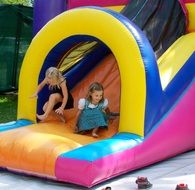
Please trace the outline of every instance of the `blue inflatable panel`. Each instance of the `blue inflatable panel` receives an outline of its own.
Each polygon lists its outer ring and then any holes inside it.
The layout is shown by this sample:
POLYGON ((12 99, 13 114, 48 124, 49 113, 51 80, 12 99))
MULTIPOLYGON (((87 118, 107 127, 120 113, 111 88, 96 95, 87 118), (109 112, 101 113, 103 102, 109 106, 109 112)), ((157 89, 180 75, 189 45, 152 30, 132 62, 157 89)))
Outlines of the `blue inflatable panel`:
POLYGON ((4 123, 0 124, 0 132, 6 131, 8 130, 17 128, 22 127, 33 124, 34 123, 28 120, 22 119, 21 120, 13 121, 6 123, 4 123))
POLYGON ((143 141, 143 138, 141 136, 129 133, 120 133, 116 135, 115 135, 111 138, 96 142, 68 152, 61 154, 60 157, 72 158, 77 159, 90 161, 91 162, 95 160, 100 159, 105 156, 119 152, 133 147, 139 144, 143 141), (98 154, 92 150, 99 150, 98 153, 98 154), (85 152, 85 154, 82 153, 85 152))

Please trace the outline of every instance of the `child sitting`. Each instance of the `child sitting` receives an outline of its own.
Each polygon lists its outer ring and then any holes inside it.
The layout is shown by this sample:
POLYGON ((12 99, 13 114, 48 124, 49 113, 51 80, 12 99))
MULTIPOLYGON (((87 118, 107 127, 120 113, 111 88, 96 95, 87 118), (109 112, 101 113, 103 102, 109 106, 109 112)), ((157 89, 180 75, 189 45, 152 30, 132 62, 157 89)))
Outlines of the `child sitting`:
POLYGON ((83 98, 79 100, 78 107, 79 110, 76 117, 77 121, 77 125, 76 130, 78 132, 80 132, 93 129, 92 130, 92 136, 96 138, 98 137, 98 134, 97 134, 99 127, 104 127, 105 129, 108 125, 108 123, 105 111, 108 106, 108 100, 104 98, 104 91, 103 87, 100 83, 96 82, 89 86, 88 93, 87 92, 86 98, 83 98))

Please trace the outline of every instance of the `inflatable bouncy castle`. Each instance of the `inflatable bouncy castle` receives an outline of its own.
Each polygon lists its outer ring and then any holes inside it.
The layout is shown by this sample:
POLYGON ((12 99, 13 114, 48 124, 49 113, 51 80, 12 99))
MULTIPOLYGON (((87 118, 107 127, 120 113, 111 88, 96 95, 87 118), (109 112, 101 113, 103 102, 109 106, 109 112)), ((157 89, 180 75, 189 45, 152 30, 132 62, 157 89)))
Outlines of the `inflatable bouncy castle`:
POLYGON ((36 0, 34 8, 34 37, 24 59, 20 73, 18 100, 18 120, 0 125, 0 167, 12 171, 76 184, 87 187, 91 187, 106 180, 169 158, 195 148, 195 103, 194 99, 195 93, 195 0, 143 0, 139 1, 133 0, 105 0, 50 0, 45 4, 40 0, 36 0), (105 95, 109 100, 109 107, 114 112, 119 112, 121 116, 110 124, 108 130, 101 130, 99 138, 74 133, 76 112, 78 99, 84 97, 88 87, 94 81, 101 82, 105 89, 105 95), (36 113, 42 113, 42 107, 48 98, 48 89, 43 89, 36 101, 29 98, 36 89, 39 82, 43 80, 46 69, 52 66, 59 68, 63 73, 74 97, 74 109, 65 112, 66 118, 65 124, 52 115, 44 122, 36 122, 36 113))

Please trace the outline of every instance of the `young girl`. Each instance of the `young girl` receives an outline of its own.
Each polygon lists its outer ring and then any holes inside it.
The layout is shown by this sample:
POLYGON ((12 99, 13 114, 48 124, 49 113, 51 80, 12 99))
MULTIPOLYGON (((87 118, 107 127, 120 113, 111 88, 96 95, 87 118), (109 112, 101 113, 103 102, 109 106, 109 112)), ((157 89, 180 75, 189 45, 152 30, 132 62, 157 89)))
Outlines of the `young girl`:
POLYGON ((107 118, 106 120, 106 115, 105 111, 108 105, 108 100, 106 99, 104 99, 104 92, 103 87, 100 83, 96 82, 92 84, 89 87, 87 95, 85 99, 83 98, 79 100, 78 107, 79 111, 77 113, 77 117, 76 115, 77 121, 77 125, 76 132, 80 132, 93 129, 92 130, 92 136, 94 137, 98 137, 98 134, 97 134, 99 127, 107 127, 108 125, 107 118))
POLYGON ((54 67, 51 67, 46 70, 46 71, 44 80, 39 84, 37 89, 36 92, 30 97, 38 97, 38 94, 46 84, 48 87, 51 93, 47 102, 44 104, 43 109, 44 113, 40 115, 38 114, 37 113, 37 118, 40 120, 45 120, 51 112, 53 110, 55 110, 55 112, 60 118, 63 122, 65 122, 64 111, 64 109, 68 109, 73 108, 73 98, 71 94, 68 90, 66 84, 66 80, 58 69, 54 67))

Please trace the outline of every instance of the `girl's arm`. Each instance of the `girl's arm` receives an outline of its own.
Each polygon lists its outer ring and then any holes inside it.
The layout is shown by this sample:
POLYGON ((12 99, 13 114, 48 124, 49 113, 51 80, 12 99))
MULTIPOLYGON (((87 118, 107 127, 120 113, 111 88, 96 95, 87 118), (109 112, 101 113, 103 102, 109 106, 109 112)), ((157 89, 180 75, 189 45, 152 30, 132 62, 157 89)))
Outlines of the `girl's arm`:
POLYGON ((78 110, 75 117, 75 123, 77 126, 79 116, 80 116, 82 110, 78 109, 78 110))
POLYGON ((108 99, 104 99, 102 111, 106 112, 104 113, 110 112, 110 110, 108 106, 108 99))
POLYGON ((80 115, 82 110, 78 109, 78 110, 75 117, 75 131, 77 134, 79 130, 77 125, 78 121, 80 115))
POLYGON ((45 78, 38 86, 36 92, 31 95, 31 99, 32 98, 38 97, 38 94, 47 83, 47 79, 45 78))
POLYGON ((84 108, 85 104, 85 100, 86 99, 83 98, 79 99, 78 106, 78 110, 75 117, 75 132, 78 132, 78 128, 77 124, 79 119, 79 117, 81 113, 84 108))

